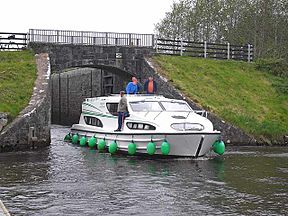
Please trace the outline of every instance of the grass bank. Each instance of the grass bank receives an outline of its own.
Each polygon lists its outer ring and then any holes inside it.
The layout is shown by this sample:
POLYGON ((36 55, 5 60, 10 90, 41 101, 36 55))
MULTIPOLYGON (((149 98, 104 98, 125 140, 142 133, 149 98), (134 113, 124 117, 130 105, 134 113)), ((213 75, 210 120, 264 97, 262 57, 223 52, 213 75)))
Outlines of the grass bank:
POLYGON ((276 76, 266 72, 259 71, 254 63, 251 64, 243 62, 204 59, 187 57, 173 56, 157 56, 153 59, 163 68, 162 72, 174 85, 177 88, 205 109, 214 113, 226 121, 241 128, 248 133, 258 137, 273 139, 279 137, 288 133, 288 92, 280 88, 283 83, 288 83, 288 78, 276 76))
POLYGON ((0 112, 8 113, 10 120, 16 117, 22 109, 23 109, 27 106, 32 95, 34 84, 36 77, 36 64, 35 60, 34 55, 31 51, 17 51, 13 52, 5 51, 1 51, 0 54, 0 112))

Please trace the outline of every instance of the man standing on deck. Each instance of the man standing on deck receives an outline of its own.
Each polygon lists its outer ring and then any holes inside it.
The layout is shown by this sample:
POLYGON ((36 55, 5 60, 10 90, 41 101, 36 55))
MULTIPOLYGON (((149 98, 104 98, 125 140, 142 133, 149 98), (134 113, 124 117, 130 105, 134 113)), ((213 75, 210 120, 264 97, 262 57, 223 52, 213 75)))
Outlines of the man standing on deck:
POLYGON ((144 91, 148 94, 155 94, 157 90, 157 83, 152 79, 154 78, 150 76, 146 82, 145 81, 144 87, 144 91))
POLYGON ((115 132, 117 131, 121 131, 122 129, 122 125, 124 121, 125 117, 129 117, 129 114, 127 104, 127 99, 125 95, 125 93, 126 92, 122 91, 120 93, 121 98, 119 102, 117 110, 118 114, 118 127, 115 131, 115 132))
POLYGON ((138 87, 138 81, 136 77, 132 77, 132 82, 129 82, 126 88, 126 92, 127 96, 129 94, 137 94, 139 90, 138 87))

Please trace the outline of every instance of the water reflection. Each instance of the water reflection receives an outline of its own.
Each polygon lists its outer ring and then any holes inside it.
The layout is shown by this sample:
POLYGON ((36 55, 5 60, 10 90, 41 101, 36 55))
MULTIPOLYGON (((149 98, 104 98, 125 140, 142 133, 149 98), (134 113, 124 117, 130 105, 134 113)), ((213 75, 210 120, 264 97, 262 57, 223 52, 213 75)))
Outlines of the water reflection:
POLYGON ((231 149, 223 156, 217 158, 213 155, 195 160, 187 159, 154 159, 125 156, 112 155, 87 148, 82 148, 75 145, 64 143, 62 139, 69 128, 55 126, 52 130, 52 144, 50 148, 34 152, 6 153, 0 155, 0 186, 1 192, 0 197, 14 215, 193 215, 197 214, 204 215, 263 215, 283 215, 288 214, 288 208, 286 200, 288 199, 287 187, 288 171, 288 149, 282 148, 239 148, 231 149))

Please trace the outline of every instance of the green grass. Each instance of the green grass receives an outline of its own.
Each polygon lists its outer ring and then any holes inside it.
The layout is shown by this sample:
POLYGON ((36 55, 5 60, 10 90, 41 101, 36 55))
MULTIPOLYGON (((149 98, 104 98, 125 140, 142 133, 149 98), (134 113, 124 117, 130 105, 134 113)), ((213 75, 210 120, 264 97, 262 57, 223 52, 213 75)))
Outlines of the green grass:
POLYGON ((162 69, 162 73, 173 83, 175 87, 181 90, 185 95, 189 97, 204 108, 216 114, 226 121, 241 128, 248 133, 257 137, 276 138, 288 133, 288 95, 286 90, 279 91, 279 84, 283 84, 284 89, 287 83, 287 77, 280 77, 267 73, 256 70, 255 64, 251 64, 242 62, 219 60, 213 60, 187 57, 173 56, 157 56, 153 59, 159 64, 162 69))
POLYGON ((13 52, 5 51, 1 51, 0 54, 0 112, 8 113, 9 119, 11 120, 17 116, 21 110, 27 106, 32 95, 34 84, 36 77, 36 64, 35 60, 34 55, 31 51, 17 51, 13 52))

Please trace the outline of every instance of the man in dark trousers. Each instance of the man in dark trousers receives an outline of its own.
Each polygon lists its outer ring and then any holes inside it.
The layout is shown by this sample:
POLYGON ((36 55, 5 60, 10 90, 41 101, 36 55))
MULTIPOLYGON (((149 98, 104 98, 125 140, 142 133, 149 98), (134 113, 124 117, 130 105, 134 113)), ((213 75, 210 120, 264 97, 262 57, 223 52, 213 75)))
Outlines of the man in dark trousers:
POLYGON ((150 76, 146 82, 145 81, 144 87, 144 91, 148 94, 155 94, 157 91, 157 83, 152 79, 154 78, 150 76))
POLYGON ((125 95, 125 93, 126 92, 122 91, 120 93, 121 98, 119 102, 117 110, 118 114, 118 127, 115 131, 115 132, 117 131, 121 131, 122 129, 122 125, 126 116, 127 118, 129 115, 127 104, 127 99, 125 95))

